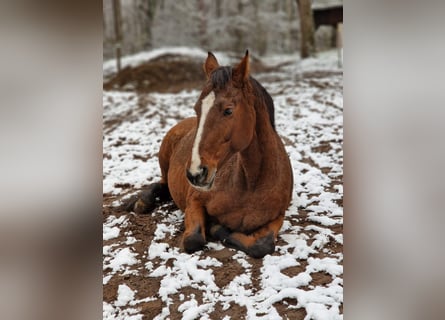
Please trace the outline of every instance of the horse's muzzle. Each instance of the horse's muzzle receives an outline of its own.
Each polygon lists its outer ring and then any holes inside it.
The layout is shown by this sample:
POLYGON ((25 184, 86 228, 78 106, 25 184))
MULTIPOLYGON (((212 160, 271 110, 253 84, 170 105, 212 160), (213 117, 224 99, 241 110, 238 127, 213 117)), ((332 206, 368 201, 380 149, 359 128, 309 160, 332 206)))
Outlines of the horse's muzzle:
POLYGON ((207 176, 209 176, 209 172, 207 167, 205 166, 200 166, 199 168, 199 172, 195 174, 192 174, 187 168, 186 172, 186 176, 191 185, 196 188, 203 191, 207 191, 211 189, 215 176, 216 170, 212 174, 210 178, 207 176))

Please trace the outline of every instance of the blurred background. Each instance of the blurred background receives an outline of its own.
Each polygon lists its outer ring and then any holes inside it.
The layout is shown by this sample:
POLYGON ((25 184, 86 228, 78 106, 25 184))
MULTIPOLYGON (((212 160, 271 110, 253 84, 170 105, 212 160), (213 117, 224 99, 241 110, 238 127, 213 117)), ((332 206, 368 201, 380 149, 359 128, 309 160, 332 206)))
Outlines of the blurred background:
POLYGON ((157 0, 103 0, 103 26, 104 30, 103 47, 104 60, 114 57, 116 47, 120 47, 122 56, 155 48, 169 46, 181 46, 198 47, 208 50, 244 52, 248 47, 254 54, 262 56, 268 54, 297 52, 301 47, 302 20, 311 24, 312 12, 306 9, 310 6, 314 11, 314 25, 309 26, 308 33, 317 50, 324 50, 336 46, 336 31, 337 23, 342 21, 342 0, 266 0, 262 1, 250 0, 195 0, 191 1, 157 0))
POLYGON ((211 1, 205 0, 182 1, 136 0, 103 0, 103 73, 105 90, 133 90, 149 92, 177 92, 182 89, 198 89, 202 84, 203 77, 201 66, 209 50, 224 58, 220 61, 224 65, 236 63, 249 48, 252 63, 251 68, 253 73, 274 71, 267 66, 293 63, 295 68, 302 59, 315 59, 319 53, 336 49, 337 69, 342 67, 342 33, 343 11, 342 0, 268 0, 264 1, 244 0, 211 1))

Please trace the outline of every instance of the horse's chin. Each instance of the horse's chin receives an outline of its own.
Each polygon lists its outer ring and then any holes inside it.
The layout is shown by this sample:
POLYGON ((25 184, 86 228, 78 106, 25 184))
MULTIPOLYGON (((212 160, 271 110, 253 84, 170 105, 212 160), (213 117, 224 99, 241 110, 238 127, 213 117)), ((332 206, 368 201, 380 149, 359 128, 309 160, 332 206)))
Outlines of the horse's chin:
POLYGON ((212 184, 199 186, 195 185, 192 185, 192 187, 199 191, 204 192, 208 192, 212 190, 213 184, 212 182, 212 184))

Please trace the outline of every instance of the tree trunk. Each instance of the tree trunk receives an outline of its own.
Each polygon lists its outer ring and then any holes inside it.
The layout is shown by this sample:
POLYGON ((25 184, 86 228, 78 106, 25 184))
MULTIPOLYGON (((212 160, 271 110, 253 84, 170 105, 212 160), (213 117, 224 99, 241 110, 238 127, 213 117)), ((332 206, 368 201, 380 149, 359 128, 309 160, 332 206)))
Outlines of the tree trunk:
POLYGON ((255 37, 254 35, 255 42, 255 46, 258 50, 258 54, 262 56, 266 54, 267 48, 267 38, 268 36, 266 30, 264 30, 259 17, 259 2, 257 1, 253 1, 252 5, 254 6, 254 19, 256 28, 255 37))
MULTIPOLYGON (((234 31, 235 39, 236 37, 235 43, 235 47, 237 52, 243 52, 246 50, 244 42, 244 32, 238 27, 236 27, 234 31)), ((242 0, 238 0, 238 13, 241 17, 243 15, 244 7, 243 1, 242 0)))
POLYGON ((208 48, 207 33, 207 8, 205 4, 204 0, 198 0, 198 11, 200 12, 199 25, 199 34, 200 46, 204 48, 208 48))
MULTIPOLYGON (((152 43, 152 30, 153 22, 155 17, 157 5, 157 0, 148 0, 147 2, 146 21, 145 28, 147 40, 146 41, 145 47, 144 49, 152 48, 153 44, 152 43)), ((160 2, 163 3, 163 1, 160 2)))
POLYGON ((222 0, 217 0, 215 1, 216 3, 216 17, 219 18, 222 16, 221 1, 222 0))
POLYGON ((298 10, 299 8, 300 26, 301 39, 300 46, 300 50, 301 58, 306 58, 310 56, 314 56, 315 52, 314 28, 313 15, 312 16, 311 1, 309 0, 297 0, 298 10))
POLYGON ((113 0, 113 10, 114 18, 115 40, 116 57, 117 69, 118 74, 121 70, 121 52, 122 40, 121 15, 121 9, 120 0, 113 0))
MULTIPOLYGON (((152 48, 152 27, 154 18, 156 13, 157 5, 157 0, 138 0, 136 6, 137 18, 136 22, 140 31, 140 40, 138 44, 137 51, 146 50, 152 48)), ((162 10, 163 1, 161 1, 161 8, 162 10)))

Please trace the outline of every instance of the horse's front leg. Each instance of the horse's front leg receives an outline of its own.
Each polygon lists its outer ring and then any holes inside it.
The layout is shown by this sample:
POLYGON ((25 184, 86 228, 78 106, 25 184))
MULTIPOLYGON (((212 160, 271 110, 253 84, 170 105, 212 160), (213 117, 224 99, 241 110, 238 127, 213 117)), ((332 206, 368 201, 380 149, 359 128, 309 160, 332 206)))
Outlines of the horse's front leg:
POLYGON ((183 245, 184 249, 187 253, 191 253, 202 249, 206 242, 205 229, 205 210, 203 206, 197 201, 190 201, 187 205, 185 212, 185 216, 184 220, 185 228, 183 239, 183 245))
POLYGON ((275 252, 275 242, 284 219, 284 214, 281 214, 278 218, 272 221, 250 234, 246 234, 239 232, 233 232, 221 225, 214 225, 210 230, 211 236, 223 242, 227 246, 246 252, 250 256, 254 258, 262 258, 266 255, 275 252))

